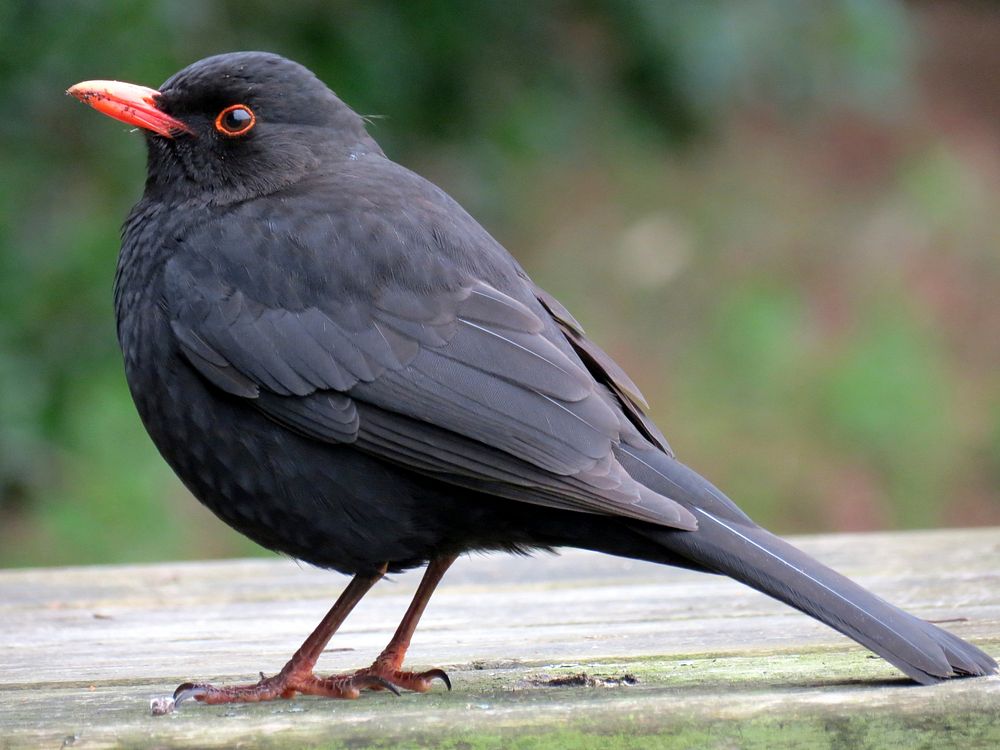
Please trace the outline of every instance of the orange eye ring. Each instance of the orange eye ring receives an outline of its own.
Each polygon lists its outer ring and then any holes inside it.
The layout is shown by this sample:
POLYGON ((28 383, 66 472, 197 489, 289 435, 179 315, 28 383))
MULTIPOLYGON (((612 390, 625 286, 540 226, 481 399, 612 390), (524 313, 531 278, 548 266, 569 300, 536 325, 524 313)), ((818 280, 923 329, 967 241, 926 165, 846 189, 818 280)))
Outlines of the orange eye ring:
POLYGON ((215 119, 215 128, 221 134, 228 137, 238 137, 244 135, 256 125, 256 118, 252 110, 244 104, 237 104, 224 108, 215 119))

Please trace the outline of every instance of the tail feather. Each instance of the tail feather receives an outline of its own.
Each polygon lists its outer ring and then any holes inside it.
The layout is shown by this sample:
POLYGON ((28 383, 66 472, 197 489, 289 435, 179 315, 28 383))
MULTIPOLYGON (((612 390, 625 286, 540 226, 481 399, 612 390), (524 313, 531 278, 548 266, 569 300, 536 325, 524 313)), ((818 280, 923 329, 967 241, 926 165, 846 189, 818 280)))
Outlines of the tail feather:
MULTIPOLYGON (((788 604, 834 628, 884 658, 919 683, 930 684, 952 677, 988 675, 997 672, 997 662, 982 650, 931 624, 905 612, 820 563, 791 545, 739 515, 728 512, 725 504, 716 504, 709 510, 700 503, 686 502, 700 524, 698 530, 690 532, 644 527, 642 533, 655 540, 671 553, 711 570, 727 575, 788 604)), ((670 464, 682 465, 664 456, 668 461, 655 469, 660 477, 671 470, 670 464)), ((677 481, 671 480, 676 491, 672 496, 660 482, 663 493, 682 502, 694 498, 677 496, 677 481)), ((688 485, 696 474, 685 467, 680 474, 688 485)), ((703 482, 715 494, 718 490, 703 482)))

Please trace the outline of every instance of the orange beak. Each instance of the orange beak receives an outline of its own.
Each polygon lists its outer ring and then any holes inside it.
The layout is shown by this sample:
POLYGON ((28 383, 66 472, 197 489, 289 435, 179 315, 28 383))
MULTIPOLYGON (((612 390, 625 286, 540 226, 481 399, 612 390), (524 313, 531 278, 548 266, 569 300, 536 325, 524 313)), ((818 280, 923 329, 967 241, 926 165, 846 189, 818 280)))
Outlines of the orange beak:
POLYGON ((187 125, 159 110, 155 104, 160 92, 150 88, 116 81, 93 80, 79 83, 68 89, 67 93, 105 114, 120 121, 149 130, 163 136, 171 138, 180 133, 192 133, 187 125))

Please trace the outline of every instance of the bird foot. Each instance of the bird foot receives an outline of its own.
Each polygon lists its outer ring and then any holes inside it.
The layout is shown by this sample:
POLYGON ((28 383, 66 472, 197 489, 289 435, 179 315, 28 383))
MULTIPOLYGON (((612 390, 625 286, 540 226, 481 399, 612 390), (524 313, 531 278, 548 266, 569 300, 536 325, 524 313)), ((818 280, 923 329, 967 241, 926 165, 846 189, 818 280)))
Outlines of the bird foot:
POLYGON ((283 698, 292 698, 297 694, 310 695, 341 699, 356 699, 362 690, 387 690, 399 696, 399 689, 390 681, 381 676, 360 671, 354 674, 319 677, 310 672, 283 671, 272 677, 263 677, 256 684, 217 687, 209 684, 184 683, 175 690, 173 698, 175 706, 188 699, 208 704, 220 704, 242 702, 260 702, 283 698))
POLYGON ((446 672, 440 669, 434 669, 422 672, 403 671, 395 669, 384 669, 377 662, 370 667, 357 671, 353 676, 362 678, 366 677, 381 680, 383 684, 370 687, 371 690, 392 689, 385 686, 386 684, 403 689, 423 693, 430 690, 435 680, 441 680, 450 692, 453 686, 446 672))

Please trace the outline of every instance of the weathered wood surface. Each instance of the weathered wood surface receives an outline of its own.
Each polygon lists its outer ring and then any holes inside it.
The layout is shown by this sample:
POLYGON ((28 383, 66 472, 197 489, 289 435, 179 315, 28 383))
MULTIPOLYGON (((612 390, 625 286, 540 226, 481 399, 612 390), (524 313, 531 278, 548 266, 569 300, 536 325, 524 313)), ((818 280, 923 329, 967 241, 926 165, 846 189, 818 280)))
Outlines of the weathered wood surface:
MULTIPOLYGON (((0 748, 211 747, 347 747, 552 748, 759 747, 1000 747, 1000 678, 960 680, 929 688, 911 687, 892 667, 803 615, 728 580, 579 552, 557 557, 460 559, 432 601, 411 650, 411 666, 441 666, 449 670, 456 689, 423 695, 367 694, 355 702, 308 699, 218 708, 187 704, 167 717, 151 717, 148 702, 187 680, 255 681, 258 671, 275 672, 322 616, 347 579, 284 561, 245 561, 10 571, 0 572, 0 748)), ((798 540, 802 547, 889 599, 1000 653, 1000 528, 979 530, 815 537, 798 540)), ((343 671, 366 665, 390 635, 416 584, 417 572, 380 584, 351 616, 320 664, 323 671, 343 671)))

